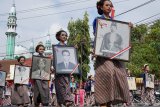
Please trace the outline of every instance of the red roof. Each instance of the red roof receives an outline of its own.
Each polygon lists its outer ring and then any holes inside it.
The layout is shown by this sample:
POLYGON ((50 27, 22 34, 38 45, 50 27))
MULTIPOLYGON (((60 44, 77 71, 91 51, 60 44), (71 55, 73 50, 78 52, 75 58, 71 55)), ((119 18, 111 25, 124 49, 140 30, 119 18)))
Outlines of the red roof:
MULTIPOLYGON (((2 70, 8 73, 9 73, 10 67, 10 65, 14 65, 19 63, 18 62, 17 60, 0 60, 0 64, 2 65, 2 70)), ((32 58, 28 58, 27 60, 26 58, 25 65, 30 66, 31 66, 32 62, 32 58)))

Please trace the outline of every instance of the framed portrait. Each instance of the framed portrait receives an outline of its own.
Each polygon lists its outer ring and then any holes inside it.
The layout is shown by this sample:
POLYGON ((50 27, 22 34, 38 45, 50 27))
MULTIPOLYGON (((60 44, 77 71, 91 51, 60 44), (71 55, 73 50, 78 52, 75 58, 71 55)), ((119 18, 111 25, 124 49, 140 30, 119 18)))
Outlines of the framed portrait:
POLYGON ((10 65, 10 69, 8 75, 7 73, 8 77, 7 75, 8 79, 9 80, 13 80, 14 78, 15 65, 10 65))
POLYGON ((33 55, 32 60, 31 75, 31 79, 37 79, 46 80, 50 80, 51 65, 51 59, 47 57, 45 57, 37 56, 33 55))
POLYGON ((0 86, 3 87, 5 86, 5 82, 6 78, 7 75, 5 71, 0 70, 0 86))
POLYGON ((143 84, 143 78, 136 78, 136 84, 143 84))
POLYGON ((136 86, 136 81, 135 77, 127 77, 128 84, 129 88, 129 90, 136 90, 137 89, 136 86))
POLYGON ((146 81, 145 80, 146 84, 145 82, 146 87, 150 88, 154 88, 154 76, 156 75, 146 73, 145 75, 146 81))
POLYGON ((98 56, 106 57, 106 58, 119 60, 128 61, 129 61, 129 57, 130 51, 129 52, 130 46, 130 31, 129 23, 115 20, 111 20, 107 19, 98 18, 96 23, 97 23, 96 33, 95 46, 95 54, 98 56))
POLYGON ((15 65, 14 76, 14 84, 29 84, 30 74, 30 67, 26 66, 19 65, 15 65))
POLYGON ((77 57, 77 52, 75 48, 70 46, 61 46, 53 45, 53 53, 55 58, 54 59, 54 65, 56 72, 56 74, 80 74, 79 69, 77 57))

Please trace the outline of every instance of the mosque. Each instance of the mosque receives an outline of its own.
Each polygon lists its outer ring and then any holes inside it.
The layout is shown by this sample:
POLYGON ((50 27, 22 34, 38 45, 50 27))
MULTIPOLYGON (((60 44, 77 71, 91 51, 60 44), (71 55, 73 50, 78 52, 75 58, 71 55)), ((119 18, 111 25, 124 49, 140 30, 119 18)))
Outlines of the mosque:
MULTIPOLYGON (((35 49, 33 48, 35 48, 33 43, 32 42, 28 50, 25 46, 21 45, 15 45, 15 41, 16 41, 15 39, 18 34, 16 32, 17 23, 16 25, 17 18, 16 15, 16 8, 14 2, 10 10, 8 19, 7 26, 8 28, 6 33, 5 33, 7 37, 6 55, 7 56, 3 59, 6 60, 11 60, 15 59, 20 56, 22 55, 26 57, 27 58, 33 57, 32 56, 32 54, 36 51, 34 51, 35 49)), ((51 46, 52 48, 51 43, 51 39, 50 41, 49 36, 51 35, 47 34, 48 38, 44 44, 44 45, 46 48, 45 55, 51 55, 52 53, 51 46)), ((42 42, 39 43, 43 44, 42 42)))
MULTIPOLYGON (((31 66, 32 60, 32 56, 35 52, 35 47, 33 43, 31 43, 29 48, 26 47, 22 45, 18 44, 16 46, 15 41, 17 40, 15 40, 17 35, 18 35, 16 31, 17 25, 16 20, 17 22, 16 11, 16 7, 14 3, 13 4, 9 12, 9 15, 7 25, 7 30, 5 34, 6 34, 7 38, 6 45, 7 43, 6 50, 6 56, 2 59, 4 60, 0 60, 0 64, 1 63, 3 68, 1 68, 9 74, 10 74, 10 65, 12 65, 17 64, 17 60, 16 59, 20 56, 25 56, 26 58, 26 65, 31 66)), ((44 42, 46 43, 40 42, 37 44, 43 44, 45 46, 45 50, 44 54, 47 56, 51 56, 52 54, 52 46, 50 38, 49 39, 50 35, 48 33, 47 36, 48 37, 46 41, 44 42)), ((6 77, 9 78, 9 76, 6 77)))

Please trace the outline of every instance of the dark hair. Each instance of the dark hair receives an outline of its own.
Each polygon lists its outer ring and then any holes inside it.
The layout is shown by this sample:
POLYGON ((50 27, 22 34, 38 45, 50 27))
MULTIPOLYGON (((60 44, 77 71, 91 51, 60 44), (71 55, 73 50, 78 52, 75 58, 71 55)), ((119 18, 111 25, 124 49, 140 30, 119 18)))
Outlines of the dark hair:
POLYGON ((92 75, 91 75, 87 77, 89 78, 87 79, 91 79, 92 75))
POLYGON ((17 61, 20 62, 20 59, 23 58, 25 59, 23 60, 27 59, 23 56, 19 56, 21 57, 18 57, 17 61))
MULTIPOLYGON (((67 32, 63 30, 61 30, 56 33, 56 38, 59 42, 60 41, 59 36, 60 38, 61 33, 64 32, 67 34, 67 32)), ((67 36, 68 38, 68 35, 67 36)))
POLYGON ((38 52, 38 49, 41 47, 43 47, 45 51, 45 48, 44 45, 40 44, 36 46, 35 51, 38 52))
POLYGON ((62 56, 64 52, 65 52, 69 53, 70 56, 70 54, 69 50, 62 50, 62 56))
POLYGON ((103 10, 101 8, 104 4, 105 1, 107 1, 111 2, 113 8, 113 5, 111 1, 109 0, 101 0, 99 1, 98 1, 96 5, 97 5, 97 10, 99 15, 102 15, 103 14, 103 10))
POLYGON ((144 64, 144 66, 143 70, 145 70, 147 66, 150 66, 148 64, 144 64))

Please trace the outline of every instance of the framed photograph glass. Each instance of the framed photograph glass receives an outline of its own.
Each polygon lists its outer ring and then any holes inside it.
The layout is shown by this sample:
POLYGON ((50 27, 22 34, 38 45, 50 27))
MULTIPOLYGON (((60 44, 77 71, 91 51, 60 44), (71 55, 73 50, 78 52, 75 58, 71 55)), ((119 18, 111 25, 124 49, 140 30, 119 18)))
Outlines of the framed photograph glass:
POLYGON ((29 84, 30 74, 30 67, 26 66, 19 65, 15 65, 14 76, 14 84, 29 84))
POLYGON ((50 80, 51 65, 51 59, 47 57, 45 57, 37 56, 33 55, 32 60, 31 75, 31 79, 37 79, 46 80, 50 80))
POLYGON ((14 78, 15 65, 10 65, 10 70, 9 74, 6 74, 10 76, 8 76, 9 78, 9 80, 13 80, 14 78))
POLYGON ((79 69, 77 57, 77 52, 75 48, 70 46, 63 46, 53 45, 53 53, 55 58, 54 59, 54 65, 56 72, 56 74, 80 74, 79 69))
POLYGON ((136 85, 136 81, 135 77, 127 77, 128 84, 129 88, 129 90, 137 90, 136 85))
POLYGON ((6 78, 7 75, 5 71, 0 70, 0 86, 4 87, 5 86, 5 82, 6 78))
POLYGON ((129 61, 129 57, 130 41, 130 30, 129 23, 115 20, 111 20, 107 19, 98 18, 96 23, 97 23, 96 33, 95 46, 95 54, 98 56, 107 57, 105 58, 121 60, 125 61, 129 61))
POLYGON ((147 74, 149 73, 145 74, 146 81, 145 82, 146 87, 150 88, 154 88, 154 76, 156 75, 151 74, 147 74))

